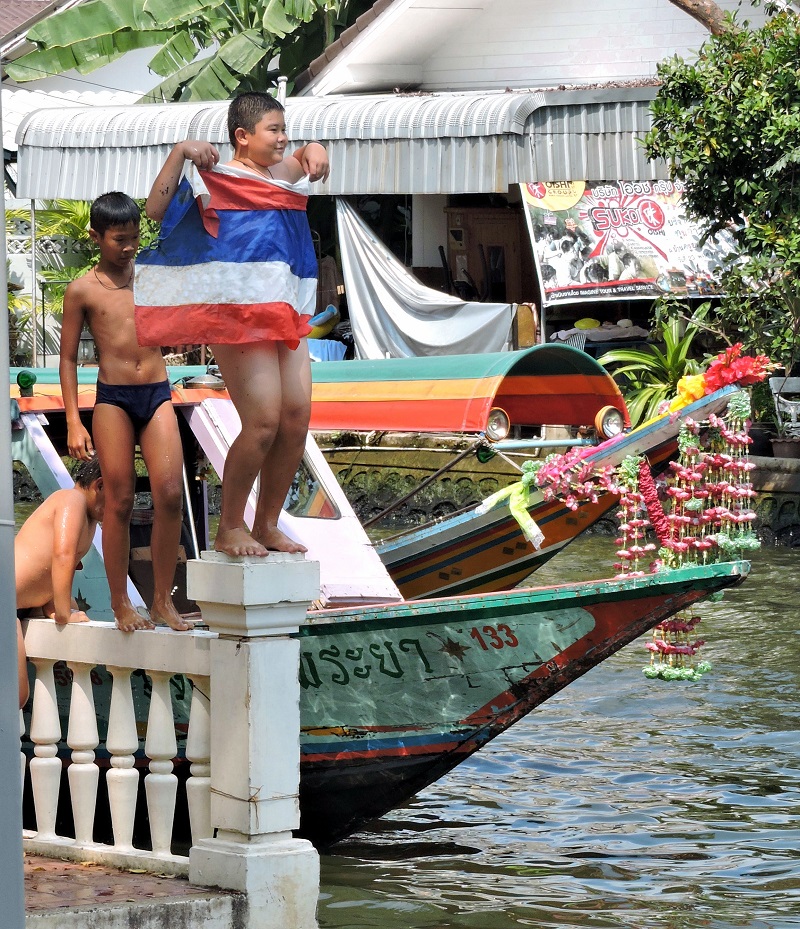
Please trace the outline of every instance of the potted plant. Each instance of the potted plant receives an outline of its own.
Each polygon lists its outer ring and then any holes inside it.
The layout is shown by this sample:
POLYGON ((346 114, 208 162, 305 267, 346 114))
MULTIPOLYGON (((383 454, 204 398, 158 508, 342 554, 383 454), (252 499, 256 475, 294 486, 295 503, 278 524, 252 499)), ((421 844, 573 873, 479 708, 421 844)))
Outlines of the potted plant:
POLYGON ((778 385, 788 394, 779 400, 775 397, 775 435, 770 439, 774 456, 780 458, 800 458, 800 395, 795 395, 795 389, 798 385, 798 378, 778 378, 778 385), (780 401, 781 408, 777 409, 780 401))
POLYGON ((601 356, 598 360, 600 364, 609 367, 625 398, 631 421, 634 426, 655 416, 660 406, 674 396, 679 382, 684 375, 700 373, 701 365, 689 356, 693 341, 700 331, 694 323, 684 326, 680 319, 662 317, 657 321, 654 332, 657 344, 648 345, 645 349, 614 349, 601 356))

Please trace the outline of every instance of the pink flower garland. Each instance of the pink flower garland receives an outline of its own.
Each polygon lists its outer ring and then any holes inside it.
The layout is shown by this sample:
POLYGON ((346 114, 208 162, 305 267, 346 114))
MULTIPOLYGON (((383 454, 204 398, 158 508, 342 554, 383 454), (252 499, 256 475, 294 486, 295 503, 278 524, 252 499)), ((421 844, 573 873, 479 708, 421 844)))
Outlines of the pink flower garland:
POLYGON ((599 469, 590 462, 585 461, 586 449, 575 448, 563 454, 548 456, 536 472, 536 484, 542 491, 543 499, 548 500, 560 498, 569 510, 577 510, 582 502, 598 503, 599 494, 605 491, 614 493, 618 492, 614 479, 614 469, 609 466, 599 469))
MULTIPOLYGON (((620 537, 616 539, 617 548, 616 555, 620 560, 614 564, 621 577, 632 577, 643 576, 646 572, 641 568, 640 560, 656 550, 655 544, 646 542, 646 535, 650 522, 647 518, 647 510, 644 496, 638 488, 638 477, 641 459, 631 457, 624 460, 619 467, 618 476, 621 493, 620 508, 617 514, 620 521, 620 537)), ((649 565, 651 572, 657 568, 656 562, 649 565)))
POLYGON ((704 644, 704 640, 697 638, 692 640, 695 628, 702 619, 697 615, 678 614, 679 616, 662 622, 654 629, 652 641, 648 641, 644 646, 650 653, 650 664, 643 670, 647 677, 668 680, 697 680, 712 666, 706 661, 695 662, 695 658, 704 644))

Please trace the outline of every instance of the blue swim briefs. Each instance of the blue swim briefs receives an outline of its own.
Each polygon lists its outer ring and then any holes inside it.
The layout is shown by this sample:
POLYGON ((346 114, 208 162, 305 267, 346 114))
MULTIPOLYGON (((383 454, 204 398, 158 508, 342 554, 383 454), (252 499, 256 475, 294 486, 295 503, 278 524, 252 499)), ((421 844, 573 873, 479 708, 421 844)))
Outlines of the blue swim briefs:
POLYGON ((127 414, 137 432, 148 424, 159 407, 166 402, 171 402, 171 388, 168 380, 146 384, 124 384, 110 385, 97 380, 96 404, 104 403, 118 407, 127 414))

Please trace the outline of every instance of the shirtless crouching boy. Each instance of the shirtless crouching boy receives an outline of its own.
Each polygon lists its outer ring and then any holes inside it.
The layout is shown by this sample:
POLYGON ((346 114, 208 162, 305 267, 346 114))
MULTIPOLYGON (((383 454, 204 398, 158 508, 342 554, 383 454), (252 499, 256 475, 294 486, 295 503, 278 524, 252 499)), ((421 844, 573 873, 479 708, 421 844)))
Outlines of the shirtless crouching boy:
MULTIPOLYGON (((233 281, 221 307, 230 308, 230 327, 175 332, 172 342, 209 342, 242 426, 227 455, 222 483, 221 515, 214 546, 217 551, 233 556, 266 556, 269 550, 304 553, 305 547, 278 529, 278 517, 303 453, 310 416, 311 382, 308 348, 303 338, 310 330, 305 313, 306 283, 302 280, 296 291, 266 281, 262 291, 267 310, 255 310, 249 302, 236 303, 242 283, 233 281), (247 498, 258 477, 258 495, 252 535, 243 520, 247 498), (262 335, 279 331, 288 335, 262 335)), ((328 155, 320 143, 309 143, 288 155, 284 107, 268 93, 247 92, 233 99, 228 109, 228 132, 235 155, 229 163, 218 166, 219 154, 211 142, 187 140, 174 146, 155 182, 146 203, 147 216, 160 222, 170 209, 179 209, 182 195, 175 196, 187 161, 202 171, 205 184, 212 181, 206 173, 223 174, 232 187, 255 192, 254 182, 280 194, 256 194, 259 201, 288 192, 304 204, 285 212, 304 210, 310 181, 328 178, 328 155)), ((249 207, 219 208, 219 241, 223 241, 225 222, 232 228, 238 215, 249 222, 253 234, 246 244, 253 263, 269 262, 277 238, 257 239, 261 214, 255 204, 249 207)), ((298 266, 307 269, 311 234, 303 211, 304 229, 299 221, 293 229, 285 267, 292 268, 295 255, 300 255, 298 266)), ((140 268, 137 272, 137 313, 141 312, 138 288, 140 268)), ((213 248, 210 238, 196 248, 213 248)), ((210 327, 212 314, 205 314, 210 327)))
POLYGON ((71 593, 75 570, 90 548, 97 524, 103 520, 105 503, 104 482, 98 459, 93 459, 80 465, 75 472, 75 487, 56 491, 45 499, 24 523, 15 537, 14 553, 15 561, 16 605, 23 618, 37 616, 50 617, 60 624, 88 621, 88 616, 77 608, 71 593))
POLYGON ((19 670, 19 698, 21 708, 28 700, 28 683, 25 652, 20 620, 35 617, 49 617, 59 624, 86 622, 89 618, 77 605, 71 594, 75 570, 90 548, 97 523, 103 520, 105 498, 103 480, 97 458, 80 465, 75 474, 75 488, 55 491, 34 511, 17 533, 14 546, 19 670))
POLYGON ((96 453, 102 465, 106 496, 105 516, 103 522, 103 556, 117 628, 126 631, 152 628, 157 621, 181 632, 192 627, 178 613, 171 599, 181 533, 183 479, 181 442, 164 361, 159 347, 140 347, 135 334, 133 292, 134 259, 139 246, 140 210, 133 200, 121 192, 103 194, 92 203, 89 234, 101 252, 97 266, 68 285, 64 297, 59 371, 68 429, 69 455, 86 462, 96 453), (135 493, 135 447, 138 441, 149 474, 154 513, 151 541, 154 591, 149 620, 133 607, 127 592, 130 546, 130 525, 135 493), (90 330, 100 357, 91 436, 81 422, 78 404, 77 357, 80 335, 85 326, 90 330))

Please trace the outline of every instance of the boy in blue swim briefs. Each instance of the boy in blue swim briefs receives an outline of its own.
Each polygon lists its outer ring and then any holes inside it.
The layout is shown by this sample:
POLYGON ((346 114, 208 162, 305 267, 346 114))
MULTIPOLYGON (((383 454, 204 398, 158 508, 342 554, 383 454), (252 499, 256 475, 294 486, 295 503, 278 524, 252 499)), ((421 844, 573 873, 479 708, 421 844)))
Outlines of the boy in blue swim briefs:
POLYGON ((90 236, 99 248, 99 261, 92 269, 69 284, 64 295, 59 370, 68 430, 69 455, 84 462, 97 455, 102 467, 105 490, 105 514, 103 524, 103 555, 117 627, 124 631, 153 628, 154 623, 163 623, 180 632, 191 628, 174 607, 172 595, 182 521, 182 447, 163 356, 159 347, 139 347, 135 333, 133 291, 134 259, 139 245, 140 211, 134 200, 121 192, 103 194, 93 202, 90 215, 90 236), (154 591, 149 620, 134 609, 127 592, 131 518, 135 486, 135 447, 138 442, 149 474, 154 513, 151 541, 154 591), (90 330, 100 358, 91 436, 81 422, 78 402, 77 351, 84 326, 90 330))

